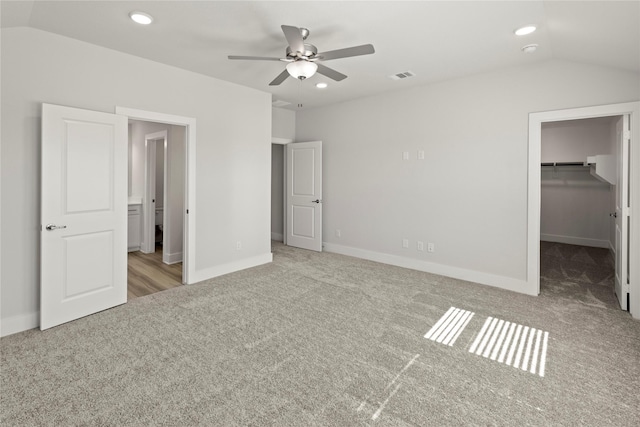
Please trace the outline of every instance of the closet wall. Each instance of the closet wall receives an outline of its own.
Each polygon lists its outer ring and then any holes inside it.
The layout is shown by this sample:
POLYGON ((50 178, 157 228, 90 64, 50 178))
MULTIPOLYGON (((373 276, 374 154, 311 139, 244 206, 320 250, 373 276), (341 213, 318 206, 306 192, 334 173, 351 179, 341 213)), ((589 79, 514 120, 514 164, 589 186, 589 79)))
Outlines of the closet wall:
MULTIPOLYGON (((613 235, 611 231, 613 220, 608 214, 614 211, 615 187, 592 176, 588 167, 580 166, 543 166, 541 173, 541 240, 605 248, 613 248, 613 235)), ((615 128, 618 117, 607 117, 591 119, 544 123, 542 127, 541 163, 570 162, 585 162, 588 156, 603 154, 615 154, 615 128)))

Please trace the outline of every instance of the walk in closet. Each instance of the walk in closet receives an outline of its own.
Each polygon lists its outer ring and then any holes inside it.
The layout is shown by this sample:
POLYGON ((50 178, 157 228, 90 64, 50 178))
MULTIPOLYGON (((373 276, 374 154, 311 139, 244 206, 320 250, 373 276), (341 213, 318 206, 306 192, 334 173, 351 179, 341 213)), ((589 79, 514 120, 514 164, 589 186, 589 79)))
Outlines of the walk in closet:
POLYGON ((615 280, 615 270, 616 224, 613 215, 616 210, 617 152, 617 136, 621 128, 622 116, 542 123, 541 174, 540 265, 541 291, 563 296, 590 306, 618 307, 618 302, 614 294, 615 280))
POLYGON ((541 240, 594 247, 614 248, 613 220, 609 215, 615 211, 616 153, 616 124, 622 117, 603 117, 599 118, 544 123, 542 127, 541 166, 541 240))

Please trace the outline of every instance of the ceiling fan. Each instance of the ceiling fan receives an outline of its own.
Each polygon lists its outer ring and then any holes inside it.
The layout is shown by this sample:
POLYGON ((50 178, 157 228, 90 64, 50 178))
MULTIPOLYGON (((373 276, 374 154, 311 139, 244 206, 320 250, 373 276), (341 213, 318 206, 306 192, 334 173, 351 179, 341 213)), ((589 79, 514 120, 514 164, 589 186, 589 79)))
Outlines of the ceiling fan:
POLYGON ((371 54, 375 52, 374 47, 370 44, 318 53, 316 46, 305 42, 309 34, 309 30, 305 28, 300 28, 286 25, 282 25, 281 28, 289 45, 284 58, 251 56, 227 56, 232 60, 248 60, 281 61, 288 63, 285 70, 276 77, 269 85, 272 86, 280 85, 289 76, 302 80, 312 76, 317 72, 336 81, 340 81, 346 78, 347 76, 337 71, 318 63, 318 62, 336 59, 371 54))

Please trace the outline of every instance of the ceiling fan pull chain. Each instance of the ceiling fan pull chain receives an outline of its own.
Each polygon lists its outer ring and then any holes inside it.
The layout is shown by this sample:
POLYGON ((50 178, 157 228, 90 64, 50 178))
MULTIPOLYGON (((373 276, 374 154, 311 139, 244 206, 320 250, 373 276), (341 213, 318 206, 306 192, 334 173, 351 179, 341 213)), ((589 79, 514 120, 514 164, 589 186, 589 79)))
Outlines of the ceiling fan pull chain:
POLYGON ((299 99, 298 108, 302 108, 303 107, 302 92, 302 79, 299 79, 299 99))

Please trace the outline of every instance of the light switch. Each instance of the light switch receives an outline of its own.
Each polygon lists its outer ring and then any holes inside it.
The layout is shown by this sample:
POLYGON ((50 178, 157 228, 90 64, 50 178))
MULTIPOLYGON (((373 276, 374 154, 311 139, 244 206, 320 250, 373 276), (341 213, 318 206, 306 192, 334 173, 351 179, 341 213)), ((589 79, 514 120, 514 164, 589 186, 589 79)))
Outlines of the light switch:
POLYGON ((424 150, 419 150, 418 153, 418 159, 420 160, 424 160, 425 158, 425 154, 424 150))
POLYGON ((410 152, 407 151, 403 152, 403 160, 409 160, 409 153, 410 152))

